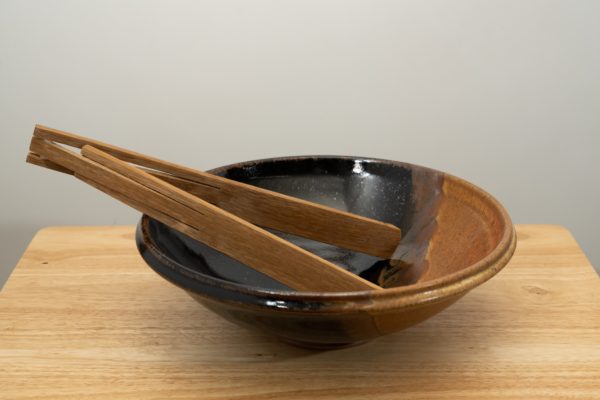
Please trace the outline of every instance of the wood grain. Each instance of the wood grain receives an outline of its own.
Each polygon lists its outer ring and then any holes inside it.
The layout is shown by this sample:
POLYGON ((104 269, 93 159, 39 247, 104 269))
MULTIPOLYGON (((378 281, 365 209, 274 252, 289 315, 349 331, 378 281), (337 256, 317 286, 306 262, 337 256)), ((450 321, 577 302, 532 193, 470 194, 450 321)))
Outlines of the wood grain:
MULTIPOLYGON (((183 178, 179 178, 169 174, 141 167, 138 168, 154 176, 162 179, 184 190, 189 187, 201 186, 201 185, 183 178)), ((73 171, 63 167, 48 160, 33 152, 29 152, 26 158, 26 162, 35 165, 66 174, 73 175, 73 171)))
POLYGON ((0 295, 0 398, 11 399, 281 399, 399 399, 600 399, 600 280, 568 231, 559 226, 521 225, 516 227, 520 241, 513 260, 499 275, 473 291, 449 309, 422 324, 362 346, 336 351, 316 353, 284 345, 267 336, 236 327, 198 305, 193 299, 155 274, 138 256, 133 240, 134 227, 56 227, 43 229, 34 238, 0 295))
POLYGON ((75 174, 70 170, 48 160, 35 153, 29 152, 26 159, 26 162, 35 165, 49 169, 58 172, 64 173, 70 175, 75 174))
POLYGON ((81 148, 87 144, 106 152, 122 160, 184 178, 195 184, 187 187, 196 195, 254 224, 270 228, 384 258, 390 258, 400 241, 401 231, 397 226, 346 212, 228 179, 166 161, 78 135, 50 128, 37 124, 34 131, 34 137, 54 141, 75 147, 81 148))
POLYGON ((83 157, 69 150, 37 138, 32 139, 30 150, 54 163, 75 172, 75 176, 121 201, 230 256, 294 289, 308 291, 339 291, 382 290, 380 287, 277 236, 255 226, 151 175, 92 147, 84 146, 83 153, 92 160, 83 157))

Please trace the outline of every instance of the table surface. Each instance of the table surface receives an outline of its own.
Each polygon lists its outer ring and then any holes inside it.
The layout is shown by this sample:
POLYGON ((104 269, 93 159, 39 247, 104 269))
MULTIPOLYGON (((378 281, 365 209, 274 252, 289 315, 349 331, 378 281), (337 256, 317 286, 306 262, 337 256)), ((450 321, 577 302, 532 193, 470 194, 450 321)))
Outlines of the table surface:
POLYGON ((212 314, 146 266, 134 247, 134 227, 51 227, 39 231, 0 294, 0 399, 48 398, 241 399, 369 398, 394 399, 405 396, 415 399, 600 398, 600 280, 569 232, 564 227, 545 225, 519 225, 517 252, 509 264, 498 276, 479 287, 444 312, 412 328, 354 348, 325 352, 314 352, 288 346, 265 334, 244 330, 212 314))

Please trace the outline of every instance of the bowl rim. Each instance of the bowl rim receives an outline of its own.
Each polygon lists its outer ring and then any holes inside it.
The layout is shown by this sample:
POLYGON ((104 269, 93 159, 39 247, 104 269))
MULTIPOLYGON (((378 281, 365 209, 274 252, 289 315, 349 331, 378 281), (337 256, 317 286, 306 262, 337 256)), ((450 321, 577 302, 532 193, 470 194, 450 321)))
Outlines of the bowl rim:
MULTIPOLYGON (((479 194, 482 199, 498 212, 504 225, 501 237, 495 248, 483 258, 459 271, 425 282, 382 290, 372 290, 345 292, 321 292, 276 290, 244 285, 202 274, 179 263, 163 253, 149 232, 150 216, 143 214, 139 225, 141 234, 139 239, 144 247, 144 251, 150 251, 156 259, 175 273, 180 275, 183 270, 187 278, 226 290, 230 290, 271 301, 252 303, 235 303, 241 305, 275 309, 279 311, 290 310, 275 303, 277 300, 295 303, 315 302, 323 304, 327 307, 294 309, 290 311, 307 311, 336 312, 358 308, 371 311, 381 311, 401 307, 410 307, 443 300, 450 297, 459 296, 488 280, 500 271, 508 262, 514 253, 516 246, 516 234, 509 214, 499 201, 479 187, 463 179, 439 170, 410 163, 370 157, 326 155, 305 155, 299 156, 272 157, 234 163, 208 170, 209 173, 220 174, 232 168, 246 167, 256 163, 309 159, 345 159, 364 162, 374 162, 422 169, 441 174, 444 178, 449 180, 479 194)), ((227 301, 213 296, 205 297, 218 301, 227 301)), ((194 292, 202 297, 204 293, 194 292)))

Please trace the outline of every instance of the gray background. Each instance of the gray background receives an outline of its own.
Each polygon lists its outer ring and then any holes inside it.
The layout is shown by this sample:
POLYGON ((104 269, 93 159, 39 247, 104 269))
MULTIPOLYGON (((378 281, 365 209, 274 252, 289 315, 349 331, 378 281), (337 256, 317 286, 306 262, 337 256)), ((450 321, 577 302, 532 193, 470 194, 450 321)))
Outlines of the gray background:
POLYGON ((35 122, 88 135, 202 169, 247 159, 296 154, 352 154, 402 160, 433 167, 461 176, 487 189, 506 205, 516 223, 560 223, 570 228, 594 264, 600 265, 597 228, 600 223, 599 150, 600 146, 600 1, 171 1, 0 1, 0 180, 2 191, 0 214, 0 284, 6 278, 36 230, 44 226, 70 224, 134 224, 139 214, 72 179, 23 163, 35 122))

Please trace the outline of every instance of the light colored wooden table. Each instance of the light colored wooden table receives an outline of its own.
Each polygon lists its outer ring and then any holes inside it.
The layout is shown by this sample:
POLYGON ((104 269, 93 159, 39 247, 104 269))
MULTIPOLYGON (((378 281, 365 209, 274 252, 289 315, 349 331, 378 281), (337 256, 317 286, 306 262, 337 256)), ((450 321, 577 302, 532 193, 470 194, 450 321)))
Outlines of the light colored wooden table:
POLYGON ((94 398, 117 399, 141 398, 146 399, 315 399, 319 398, 394 399, 405 397, 415 399, 583 398, 600 399, 600 280, 568 231, 559 226, 522 225, 517 227, 519 242, 516 254, 504 271, 442 313, 418 326, 355 348, 319 353, 290 347, 270 337, 238 328, 205 310, 182 291, 169 284, 147 267, 137 253, 133 240, 134 227, 54 227, 39 231, 0 294, 0 399, 94 398))

